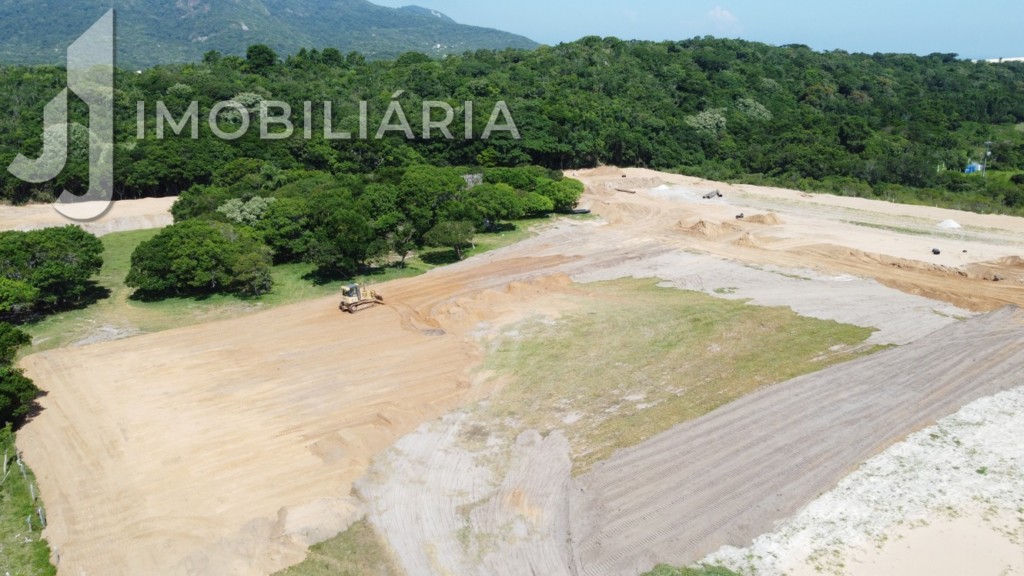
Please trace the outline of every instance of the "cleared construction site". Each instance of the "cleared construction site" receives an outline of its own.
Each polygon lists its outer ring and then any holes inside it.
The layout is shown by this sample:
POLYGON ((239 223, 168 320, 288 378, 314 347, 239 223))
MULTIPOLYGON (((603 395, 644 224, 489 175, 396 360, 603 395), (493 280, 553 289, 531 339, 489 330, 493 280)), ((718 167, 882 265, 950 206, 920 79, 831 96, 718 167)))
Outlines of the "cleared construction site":
MULTIPOLYGON (((310 545, 329 539, 365 516, 406 575, 640 574, 660 563, 692 564, 725 545, 745 546, 831 488, 866 460, 972 401, 1020 386, 1024 361, 1024 220, 750 186, 734 186, 638 169, 601 168, 578 175, 588 187, 582 203, 594 216, 553 220, 526 241, 415 277, 377 285, 383 301, 354 315, 340 312, 338 298, 309 301, 237 318, 84 346, 51 350, 22 360, 26 373, 46 392, 40 413, 19 433, 19 445, 37 476, 50 519, 47 533, 60 574, 266 575, 300 562, 310 545), (675 292, 729 304, 732 319, 746 308, 773 307, 775 315, 742 317, 735 329, 698 343, 709 363, 658 360, 673 349, 656 329, 658 309, 643 324, 624 326, 658 345, 631 342, 651 357, 608 364, 622 383, 586 387, 583 353, 565 359, 567 395, 545 415, 524 408, 529 389, 506 360, 585 324, 670 300, 675 292), (730 343, 758 337, 809 343, 798 371, 751 366, 748 385, 713 397, 697 384, 728 376, 730 343), (655 420, 665 425, 616 444, 613 429, 629 418, 655 420), (665 291, 629 303, 630 279, 643 279, 665 291), (700 410, 685 408, 700 389, 700 410), (937 226, 952 219, 959 229, 937 226)), ((666 304, 663 315, 684 314, 666 304)))

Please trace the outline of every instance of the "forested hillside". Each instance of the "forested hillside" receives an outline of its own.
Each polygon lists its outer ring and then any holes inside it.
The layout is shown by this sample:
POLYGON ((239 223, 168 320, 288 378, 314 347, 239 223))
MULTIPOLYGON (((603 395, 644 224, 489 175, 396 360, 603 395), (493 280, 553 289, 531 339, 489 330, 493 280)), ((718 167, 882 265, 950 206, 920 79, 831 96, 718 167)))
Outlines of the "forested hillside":
POLYGON ((66 57, 65 48, 112 7, 116 11, 118 64, 133 69, 157 65, 198 61, 206 51, 215 50, 234 55, 243 55, 250 44, 265 44, 284 54, 293 54, 302 48, 333 48, 344 51, 358 51, 372 58, 392 58, 408 50, 422 51, 437 57, 476 49, 533 48, 538 44, 524 37, 497 30, 460 24, 443 14, 413 6, 391 9, 363 0, 203 0, 155 1, 115 0, 0 0, 0 63, 62 64, 66 57))
MULTIPOLYGON (((478 51, 438 61, 410 52, 392 61, 368 61, 358 54, 343 55, 336 50, 303 51, 282 61, 263 50, 250 50, 249 59, 209 53, 202 64, 160 67, 118 76, 117 193, 124 197, 178 194, 197 184, 208 184, 217 168, 236 158, 259 158, 283 170, 301 168, 340 174, 367 174, 382 168, 424 163, 447 166, 538 164, 552 169, 611 164, 655 167, 722 179, 735 179, 873 197, 947 204, 979 211, 1016 209, 1024 203, 1024 178, 1012 174, 1024 168, 1024 98, 1024 63, 975 63, 944 54, 925 56, 878 54, 818 53, 802 46, 775 47, 737 40, 695 39, 678 42, 631 42, 591 37, 577 42, 534 50, 478 51), (205 120, 213 102, 234 98, 256 112, 262 99, 290 102, 295 130, 287 139, 260 141, 255 124, 243 138, 228 142, 214 137, 205 120), (177 119, 194 99, 199 102, 199 140, 172 135, 155 139, 156 102, 163 101, 177 119), (421 101, 448 101, 455 111, 454 139, 422 139, 421 101), (486 141, 479 138, 497 101, 506 101, 523 139, 501 132, 486 141), (417 139, 392 131, 379 140, 374 137, 393 98, 404 108, 417 139), (352 140, 328 140, 323 137, 323 101, 333 102, 333 129, 353 132, 352 140), (969 160, 981 161, 990 141, 989 176, 962 174, 969 160), (369 101, 368 139, 358 139, 358 101, 369 101), (462 139, 465 101, 473 101, 473 140, 462 139), (136 102, 146 101, 146 138, 136 138, 136 102), (312 101, 311 139, 303 135, 303 101, 312 101)), ((42 107, 64 84, 59 68, 0 68, 0 98, 10 110, 0 122, 0 163, 7 164, 20 150, 31 157, 39 152, 42 107)), ((80 184, 85 178, 84 130, 73 129, 70 140, 78 145, 61 180, 47 185, 28 185, 5 174, 0 181, 0 195, 15 201, 50 198, 55 188, 80 184)), ((224 125, 240 120, 222 115, 224 125)))

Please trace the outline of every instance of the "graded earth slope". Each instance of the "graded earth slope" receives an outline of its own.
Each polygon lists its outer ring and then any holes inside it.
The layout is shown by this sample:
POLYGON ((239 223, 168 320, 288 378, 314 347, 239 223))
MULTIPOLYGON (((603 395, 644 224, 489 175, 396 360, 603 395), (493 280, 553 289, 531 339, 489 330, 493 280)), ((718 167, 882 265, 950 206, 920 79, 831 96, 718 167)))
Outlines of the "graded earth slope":
MULTIPOLYGON (((811 197, 771 189, 736 188, 647 171, 606 168, 580 174, 590 187, 583 201, 603 219, 556 222, 525 242, 414 278, 381 285, 388 304, 351 316, 339 313, 336 299, 317 300, 230 320, 77 348, 53 350, 26 358, 21 364, 47 395, 40 400, 42 412, 19 433, 19 445, 36 473, 51 521, 47 532, 61 574, 263 574, 300 560, 306 545, 339 532, 360 512, 349 490, 375 456, 416 427, 487 393, 474 370, 482 353, 476 331, 525 317, 539 308, 557 309, 573 295, 566 277, 583 280, 628 276, 660 277, 680 287, 792 307, 802 314, 881 328, 872 343, 906 343, 978 312, 998 309, 1008 302, 1024 303, 1021 267, 1012 259, 1024 245, 1024 220, 864 202, 848 206, 850 199, 811 197), (701 221, 739 227, 713 238, 685 231, 701 221), (928 227, 949 217, 965 225, 955 238, 928 227), (719 186, 726 197, 704 202, 697 191, 719 186), (735 220, 737 212, 767 215, 748 222, 735 220), (894 223, 923 230, 925 234, 901 234, 894 223), (929 249, 939 242, 944 249, 938 258, 929 249), (635 195, 614 189, 636 188, 635 195)), ((844 470, 857 460, 834 463, 844 470)), ((903 433, 893 428, 889 442, 903 433)))
POLYGON ((572 538, 582 575, 632 574, 651 569, 660 562, 686 566, 724 545, 745 545, 833 485, 863 461, 908 434, 956 411, 974 400, 1019 386, 1024 367, 1024 312, 1009 308, 951 326, 909 345, 841 365, 753 393, 693 422, 685 423, 634 448, 622 450, 580 479, 572 497, 572 538))

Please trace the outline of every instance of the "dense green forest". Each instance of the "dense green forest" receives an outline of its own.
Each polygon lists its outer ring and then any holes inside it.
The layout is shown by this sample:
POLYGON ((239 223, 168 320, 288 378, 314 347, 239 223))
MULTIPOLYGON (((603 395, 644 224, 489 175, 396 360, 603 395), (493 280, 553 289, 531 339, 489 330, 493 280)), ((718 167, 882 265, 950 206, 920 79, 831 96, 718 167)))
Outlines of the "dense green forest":
MULTIPOLYGON (((423 163, 444 166, 535 164, 555 169, 610 164, 674 169, 711 178, 761 181, 862 196, 945 203, 983 212, 1018 207, 1022 202, 1022 185, 1007 174, 1024 167, 1024 134, 1015 127, 1024 121, 1024 63, 972 63, 948 54, 928 55, 819 53, 802 46, 775 47, 737 40, 695 39, 678 42, 632 42, 592 37, 568 44, 528 51, 482 51, 436 60, 411 52, 391 61, 367 61, 356 53, 343 56, 338 50, 303 51, 280 62, 261 51, 249 59, 209 53, 202 64, 161 67, 118 75, 117 193, 122 197, 178 194, 197 184, 207 185, 218 167, 243 156, 268 161, 282 170, 307 169, 339 174, 369 174, 381 168, 423 163), (215 102, 232 99, 256 111, 262 99, 290 102, 296 130, 286 139, 261 141, 255 128, 233 142, 215 138, 205 118, 215 102), (454 138, 408 139, 400 132, 389 132, 379 141, 374 135, 396 93, 416 136, 422 134, 421 101, 447 101, 455 110, 454 138), (175 119, 180 119, 192 100, 199 101, 199 140, 171 134, 155 139, 157 101, 163 101, 175 119), (497 101, 506 101, 522 138, 501 131, 488 140, 479 138, 497 101), (353 132, 353 140, 323 139, 323 101, 332 101, 333 129, 353 132), (969 159, 982 160, 986 142, 991 142, 990 178, 961 174, 969 159), (368 139, 357 138, 359 101, 367 101, 370 120, 368 139), (474 102, 473 140, 461 139, 466 100, 474 102), (147 137, 137 139, 136 120, 138 101, 146 102, 147 137), (310 140, 303 137, 304 101, 313 101, 310 140)), ((0 122, 0 164, 22 151, 31 158, 40 149, 42 108, 64 84, 60 68, 0 68, 0 98, 11 111, 0 122)), ((0 179, 0 196, 11 200, 48 199, 59 186, 75 187, 85 180, 84 129, 72 129, 70 139, 77 147, 61 180, 44 186, 21 183, 6 173, 0 179)), ((241 121, 222 112, 222 122, 241 121)), ((84 122, 83 109, 74 115, 84 122)))

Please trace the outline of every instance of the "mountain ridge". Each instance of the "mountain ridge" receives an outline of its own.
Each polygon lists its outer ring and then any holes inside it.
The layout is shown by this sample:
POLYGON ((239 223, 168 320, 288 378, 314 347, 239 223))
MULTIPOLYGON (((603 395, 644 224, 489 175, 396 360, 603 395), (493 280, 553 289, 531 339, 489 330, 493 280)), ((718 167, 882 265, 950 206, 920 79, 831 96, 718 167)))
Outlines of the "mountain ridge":
POLYGON ((335 48, 343 52, 358 51, 373 59, 390 58, 411 50, 437 57, 478 49, 533 48, 539 45, 528 38, 494 29, 460 24, 445 14, 417 6, 393 8, 376 5, 366 0, 177 0, 157 3, 140 0, 0 0, 0 64, 63 64, 66 47, 111 7, 115 8, 118 43, 118 66, 140 67, 197 61, 209 50, 228 55, 243 55, 250 44, 266 44, 285 57, 303 48, 335 48))

